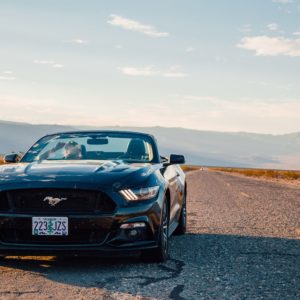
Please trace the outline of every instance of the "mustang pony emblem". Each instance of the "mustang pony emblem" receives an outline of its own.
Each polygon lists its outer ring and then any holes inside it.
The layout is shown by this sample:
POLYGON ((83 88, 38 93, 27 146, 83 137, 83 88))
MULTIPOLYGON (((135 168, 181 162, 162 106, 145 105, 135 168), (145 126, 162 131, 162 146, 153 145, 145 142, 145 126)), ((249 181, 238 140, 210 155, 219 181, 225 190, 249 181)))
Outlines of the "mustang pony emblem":
POLYGON ((68 199, 66 198, 56 198, 49 196, 46 197, 42 200, 45 201, 43 202, 48 201, 48 203, 49 205, 54 207, 55 206, 62 201, 64 201, 68 199))

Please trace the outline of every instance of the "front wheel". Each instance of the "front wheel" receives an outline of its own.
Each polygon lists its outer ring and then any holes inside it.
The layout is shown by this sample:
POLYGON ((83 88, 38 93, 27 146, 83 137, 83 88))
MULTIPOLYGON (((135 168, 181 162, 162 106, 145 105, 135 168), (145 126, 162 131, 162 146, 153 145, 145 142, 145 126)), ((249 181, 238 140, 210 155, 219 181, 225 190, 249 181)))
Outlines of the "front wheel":
POLYGON ((168 204, 166 198, 165 200, 162 209, 162 217, 159 235, 158 246, 157 248, 149 250, 144 250, 142 253, 142 258, 146 260, 146 261, 157 262, 164 262, 168 259, 169 241, 169 209, 168 204))

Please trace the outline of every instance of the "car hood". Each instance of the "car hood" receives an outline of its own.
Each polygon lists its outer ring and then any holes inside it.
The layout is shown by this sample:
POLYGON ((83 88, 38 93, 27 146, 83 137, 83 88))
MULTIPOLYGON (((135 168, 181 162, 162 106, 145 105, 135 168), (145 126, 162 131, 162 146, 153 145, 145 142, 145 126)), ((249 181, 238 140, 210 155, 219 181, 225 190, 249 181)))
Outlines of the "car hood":
POLYGON ((90 187, 97 188, 101 186, 112 185, 118 188, 130 181, 130 183, 136 185, 147 180, 147 177, 157 169, 157 166, 147 163, 128 163, 119 161, 47 161, 27 163, 23 163, 4 165, 0 167, 0 188, 15 186, 15 187, 26 186, 31 187, 33 183, 45 186, 59 186, 70 185, 78 187, 90 187))

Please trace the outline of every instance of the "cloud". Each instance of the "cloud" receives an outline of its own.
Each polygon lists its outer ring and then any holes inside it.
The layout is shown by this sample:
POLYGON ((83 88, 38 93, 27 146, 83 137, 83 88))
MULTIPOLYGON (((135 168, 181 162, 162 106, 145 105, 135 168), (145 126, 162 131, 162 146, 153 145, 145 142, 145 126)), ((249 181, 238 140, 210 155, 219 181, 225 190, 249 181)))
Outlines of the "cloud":
POLYGON ((12 75, 13 73, 12 71, 6 70, 8 71, 3 71, 2 73, 3 75, 0 74, 0 80, 6 80, 11 81, 16 79, 17 78, 12 75))
POLYGON ((182 78, 188 76, 188 74, 181 72, 177 70, 181 67, 177 66, 173 66, 171 67, 167 70, 160 70, 151 65, 140 68, 132 67, 131 66, 121 67, 116 68, 121 71, 124 74, 130 76, 145 76, 143 77, 157 76, 173 78, 182 78))
POLYGON ((196 48, 192 47, 187 47, 185 50, 185 52, 189 52, 187 53, 192 52, 196 51, 196 48))
POLYGON ((34 63, 38 64, 47 65, 48 65, 54 68, 63 68, 64 66, 64 65, 51 60, 34 60, 34 63))
POLYGON ((177 65, 176 65, 169 67, 169 70, 165 71, 163 71, 161 72, 163 77, 176 78, 183 78, 188 76, 189 75, 180 71, 181 67, 177 65))
POLYGON ((55 64, 52 65, 53 68, 63 68, 64 66, 65 65, 55 63, 55 64))
POLYGON ((47 64, 51 65, 55 64, 55 61, 43 60, 34 60, 34 63, 41 64, 47 64))
POLYGON ((137 21, 130 19, 125 18, 121 16, 113 14, 110 15, 110 20, 107 21, 107 23, 111 24, 111 25, 120 27, 124 29, 132 31, 139 32, 151 37, 165 37, 169 36, 169 32, 161 32, 157 30, 154 26, 150 25, 143 24, 137 21))
POLYGON ((69 42, 77 44, 86 44, 90 41, 87 40, 79 39, 73 39, 69 42))
POLYGON ((170 71, 172 72, 167 72, 162 74, 163 77, 176 78, 183 78, 188 76, 188 74, 180 72, 170 71))
POLYGON ((276 23, 271 23, 267 25, 267 28, 272 31, 277 31, 279 29, 279 25, 276 23))
POLYGON ((272 0, 273 3, 286 4, 292 3, 295 1, 291 0, 272 0))
POLYGON ((16 78, 17 77, 9 76, 1 76, 0 74, 0 80, 15 80, 16 78))
POLYGON ((252 31, 252 25, 250 24, 244 24, 240 29, 240 31, 244 33, 248 33, 252 31))
POLYGON ((129 67, 122 67, 118 68, 123 74, 131 76, 152 76, 159 75, 160 73, 160 71, 156 71, 153 66, 148 66, 141 68, 131 67, 127 66, 129 67))
POLYGON ((62 41, 65 43, 80 44, 87 44, 90 42, 87 40, 78 38, 74 38, 74 39, 62 41))
POLYGON ((14 80, 17 78, 12 75, 13 73, 13 71, 6 70, 8 71, 3 71, 1 76, 1 73, 0 76, 0 80, 14 80))
POLYGON ((238 45, 237 43, 237 47, 249 50, 255 51, 257 56, 278 56, 280 55, 294 57, 300 57, 300 39, 290 39, 282 37, 255 36, 252 37, 244 37, 238 45))

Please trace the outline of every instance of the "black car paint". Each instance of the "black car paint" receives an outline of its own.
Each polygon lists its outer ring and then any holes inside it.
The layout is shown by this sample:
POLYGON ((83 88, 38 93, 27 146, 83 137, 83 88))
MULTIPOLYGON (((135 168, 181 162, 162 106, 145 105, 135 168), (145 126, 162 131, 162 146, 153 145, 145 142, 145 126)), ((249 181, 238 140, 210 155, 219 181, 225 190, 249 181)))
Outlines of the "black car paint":
MULTIPOLYGON (((51 244, 37 243, 3 242, 3 234, 8 228, 18 230, 18 226, 26 226, 29 231, 32 216, 50 215, 43 212, 31 212, 23 213, 8 211, 0 211, 0 254, 6 255, 11 254, 79 254, 83 253, 96 254, 106 254, 121 253, 149 249, 157 247, 158 234, 160 227, 162 205, 166 198, 169 203, 170 216, 169 220, 170 226, 169 235, 176 229, 180 215, 183 198, 186 191, 185 175, 179 166, 161 162, 155 140, 151 135, 147 135, 153 145, 154 155, 152 163, 130 163, 121 160, 111 161, 57 161, 23 162, 23 160, 16 164, 8 164, 0 167, 0 194, 10 190, 31 189, 56 189, 87 190, 102 191, 116 203, 116 209, 109 213, 99 213, 69 214, 57 212, 53 215, 67 216, 74 224, 74 229, 89 226, 105 232, 106 236, 100 243, 76 244, 63 244, 55 243, 51 244), (153 199, 131 202, 125 200, 119 193, 120 189, 145 187, 157 185, 160 187, 157 197, 153 199), (148 231, 146 240, 129 240, 124 234, 124 230, 119 229, 122 223, 146 222, 148 231)), ((140 133, 129 133, 128 134, 140 135, 140 133)))

